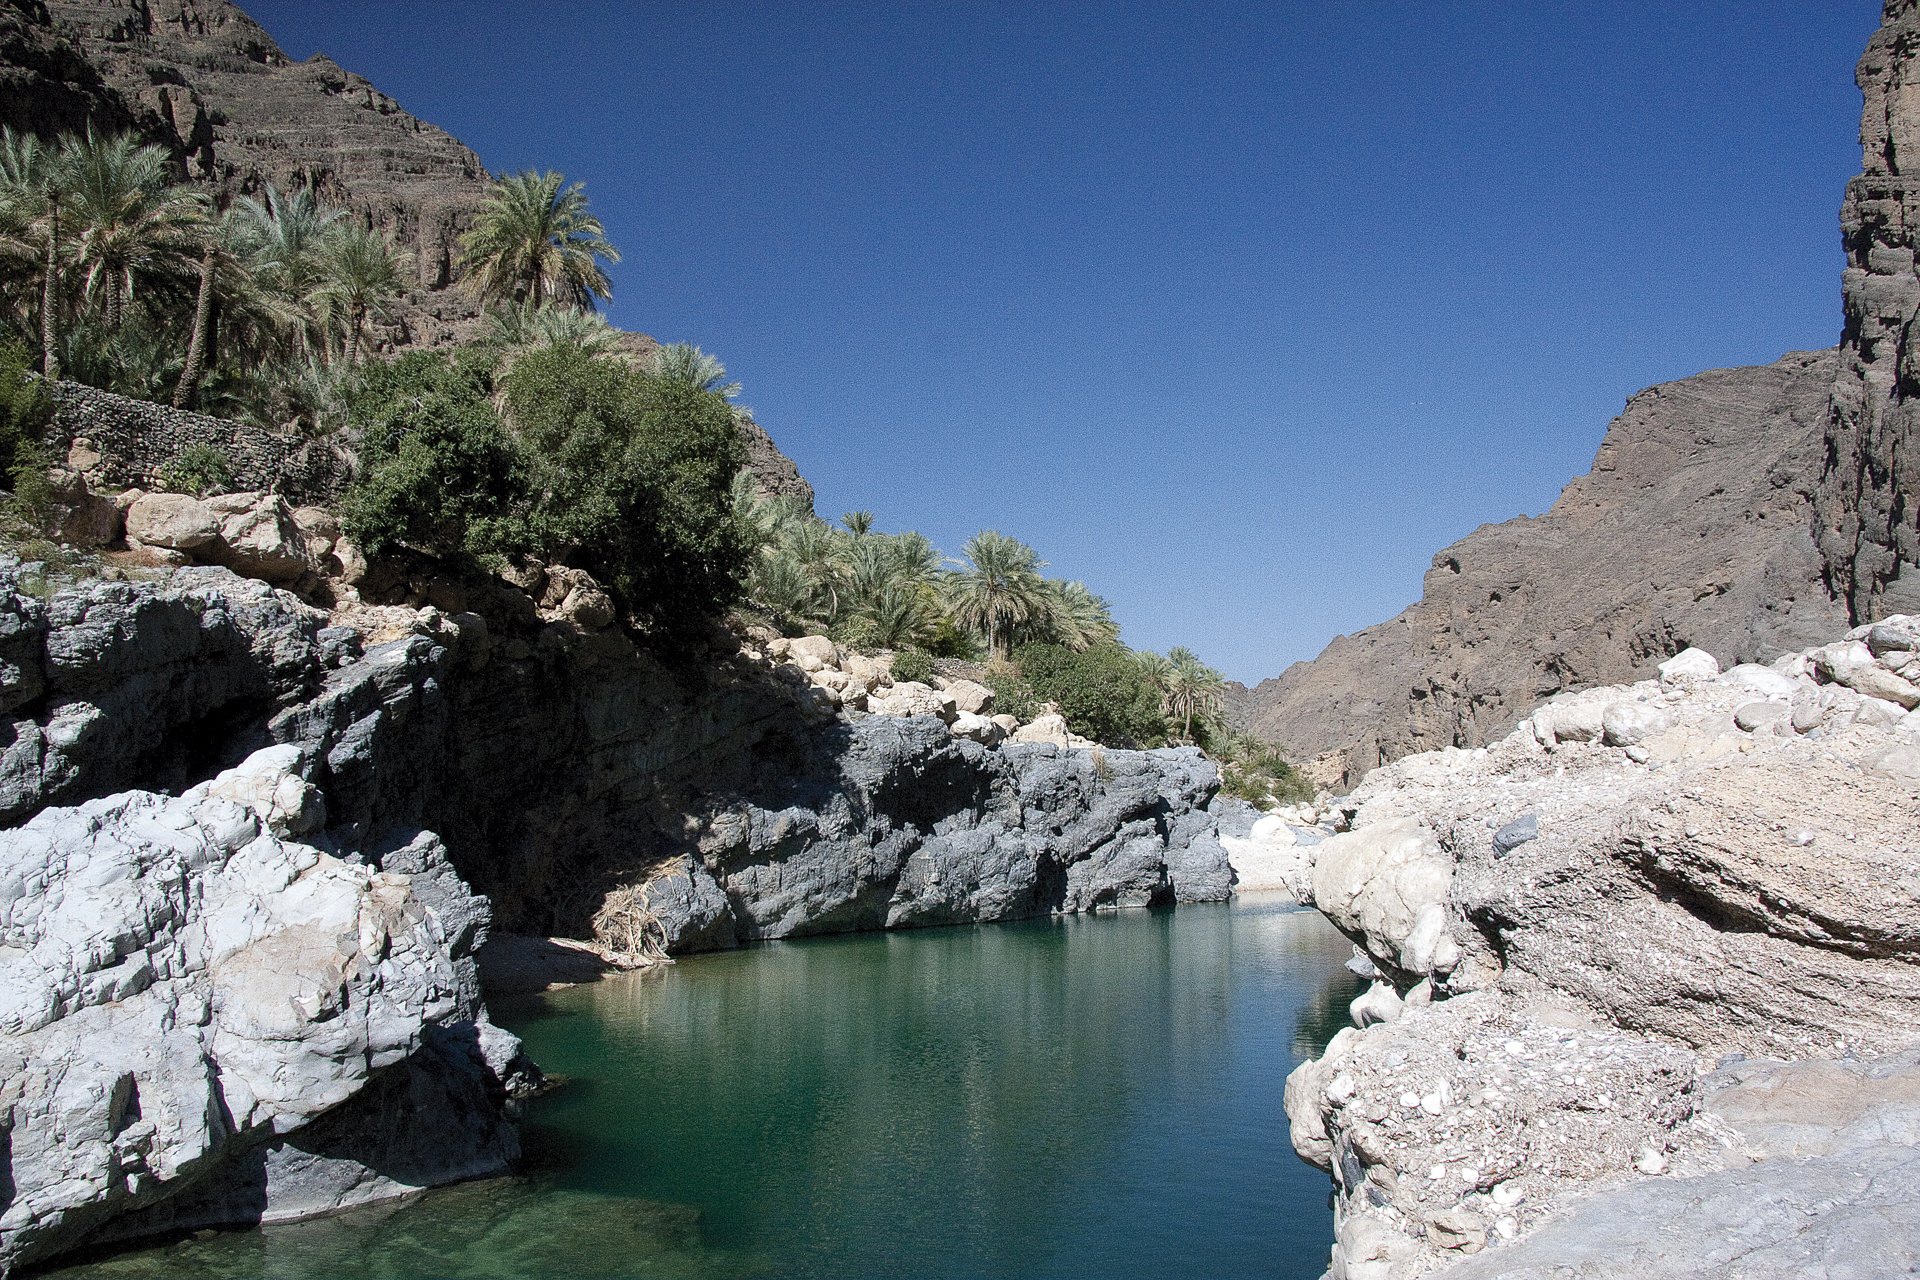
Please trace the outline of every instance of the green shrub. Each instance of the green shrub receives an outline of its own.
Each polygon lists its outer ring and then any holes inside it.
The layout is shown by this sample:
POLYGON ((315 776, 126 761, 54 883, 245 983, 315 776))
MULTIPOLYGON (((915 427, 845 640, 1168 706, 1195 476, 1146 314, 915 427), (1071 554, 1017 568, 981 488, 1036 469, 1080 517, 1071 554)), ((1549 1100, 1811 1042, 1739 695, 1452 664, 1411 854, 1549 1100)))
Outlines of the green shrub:
POLYGON ((924 650, 911 648, 895 652, 892 665, 892 676, 895 681, 929 683, 934 673, 933 656, 924 650))
POLYGON ((994 712, 1009 714, 1023 721, 1030 721, 1039 714, 1044 700, 1024 678, 1017 667, 1006 663, 995 662, 988 666, 981 681, 994 691, 994 712))
POLYGON ((503 531, 526 499, 526 462, 492 406, 490 384, 482 368, 445 354, 419 352, 367 366, 347 397, 348 422, 360 432, 361 475, 343 501, 343 524, 347 534, 369 554, 382 554, 402 545, 439 555, 516 550, 503 545, 503 531))
MULTIPOLYGON (((0 343, 0 475, 4 475, 11 487, 16 470, 23 462, 23 450, 41 439, 52 412, 51 399, 44 384, 31 373, 34 361, 25 347, 17 342, 0 343)), ((36 457, 34 464, 44 476, 45 459, 36 457)))
POLYGON ((160 468, 157 478, 164 490, 201 497, 233 492, 235 481, 230 459, 225 452, 210 444, 196 443, 187 446, 160 468))
POLYGON ((1159 745, 1165 739, 1166 727, 1159 695, 1132 654, 1117 644, 1101 644, 1077 652, 1062 645, 1048 643, 1023 646, 1015 655, 1021 674, 1038 700, 1055 702, 1071 728, 1084 736, 1109 745, 1136 747, 1159 745))
POLYGON ((528 352, 514 363, 504 385, 508 417, 528 459, 531 499, 520 516, 515 538, 543 554, 577 559, 609 585, 632 612, 667 627, 717 613, 738 598, 747 567, 749 545, 733 515, 732 480, 746 459, 732 408, 722 394, 684 379, 655 375, 566 344, 528 352))
POLYGON ((604 582, 631 614, 668 628, 720 613, 738 597, 748 558, 746 541, 732 510, 731 482, 745 460, 732 409, 721 394, 684 381, 657 376, 570 346, 554 346, 521 354, 496 389, 490 356, 470 349, 450 355, 415 353, 370 368, 347 397, 349 422, 361 434, 362 475, 344 501, 345 529, 371 554, 404 545, 439 555, 526 555, 582 566, 604 582), (506 416, 494 407, 498 390, 506 416))

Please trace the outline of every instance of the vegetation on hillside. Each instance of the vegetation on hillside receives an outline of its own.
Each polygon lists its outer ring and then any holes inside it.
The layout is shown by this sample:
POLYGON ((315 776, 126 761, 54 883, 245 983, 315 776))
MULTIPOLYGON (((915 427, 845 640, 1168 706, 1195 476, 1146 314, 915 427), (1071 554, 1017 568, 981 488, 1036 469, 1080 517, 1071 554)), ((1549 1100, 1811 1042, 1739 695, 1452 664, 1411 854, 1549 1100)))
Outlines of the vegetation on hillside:
MULTIPOLYGON (((735 608, 788 634, 822 631, 855 648, 895 650, 900 675, 932 678, 937 659, 969 661, 998 692, 1001 707, 1028 718, 1052 706, 1082 735, 1114 745, 1203 744, 1229 761, 1229 784, 1264 797, 1298 783, 1272 749, 1228 735, 1221 716, 1222 677, 1184 648, 1161 655, 1126 648, 1106 603, 1080 582, 1049 577, 1035 549, 997 530, 980 531, 949 559, 920 533, 882 533, 866 511, 829 524, 797 501, 764 497, 743 468, 738 389, 718 360, 690 345, 661 346, 643 359, 594 309, 612 294, 605 266, 620 259, 580 186, 553 172, 525 172, 494 182, 460 243, 460 284, 487 309, 484 333, 458 349, 380 356, 381 329, 410 291, 413 263, 364 218, 273 187, 227 204, 184 182, 168 152, 124 134, 66 136, 52 142, 0 130, 0 465, 9 477, 42 475, 46 391, 29 371, 246 421, 340 434, 361 462, 342 514, 347 532, 371 555, 405 548, 436 557, 525 557, 583 567, 606 585, 629 618, 665 631, 735 608)), ((231 468, 218 450, 205 449, 166 468, 171 487, 206 495, 232 486, 231 468)))

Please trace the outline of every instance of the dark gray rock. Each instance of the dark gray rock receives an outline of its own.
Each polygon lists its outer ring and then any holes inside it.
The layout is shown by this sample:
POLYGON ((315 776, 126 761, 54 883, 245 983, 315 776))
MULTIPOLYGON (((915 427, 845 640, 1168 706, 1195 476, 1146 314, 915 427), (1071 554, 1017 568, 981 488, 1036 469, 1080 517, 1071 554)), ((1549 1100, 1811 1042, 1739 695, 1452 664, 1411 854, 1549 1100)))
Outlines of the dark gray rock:
POLYGON ((1493 836, 1492 843, 1495 856, 1504 857, 1523 844, 1536 838, 1539 833, 1539 823, 1537 814, 1529 812, 1500 828, 1493 836))

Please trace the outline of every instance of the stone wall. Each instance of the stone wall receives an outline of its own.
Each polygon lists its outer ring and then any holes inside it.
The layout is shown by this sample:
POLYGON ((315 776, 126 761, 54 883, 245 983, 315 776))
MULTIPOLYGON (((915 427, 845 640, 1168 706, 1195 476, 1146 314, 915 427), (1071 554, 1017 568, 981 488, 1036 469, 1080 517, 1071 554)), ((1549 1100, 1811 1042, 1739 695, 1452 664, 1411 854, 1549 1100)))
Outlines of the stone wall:
POLYGON ((228 459, 238 491, 274 491, 295 505, 332 505, 340 499, 352 477, 352 458, 342 450, 295 433, 237 423, 125 397, 78 384, 62 382, 54 386, 54 413, 48 439, 56 458, 68 456, 75 467, 114 487, 154 487, 160 469, 190 445, 210 445, 228 459))

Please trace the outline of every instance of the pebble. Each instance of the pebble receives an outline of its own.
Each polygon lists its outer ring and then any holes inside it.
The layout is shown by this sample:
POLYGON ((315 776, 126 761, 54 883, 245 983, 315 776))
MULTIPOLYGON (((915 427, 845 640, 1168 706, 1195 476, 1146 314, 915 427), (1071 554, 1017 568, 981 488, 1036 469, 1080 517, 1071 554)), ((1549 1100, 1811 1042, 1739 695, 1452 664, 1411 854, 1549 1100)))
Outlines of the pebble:
POLYGON ((1649 1146, 1641 1148, 1635 1160, 1635 1168, 1644 1175, 1657 1176, 1665 1172, 1667 1165, 1666 1157, 1660 1152, 1649 1146))

